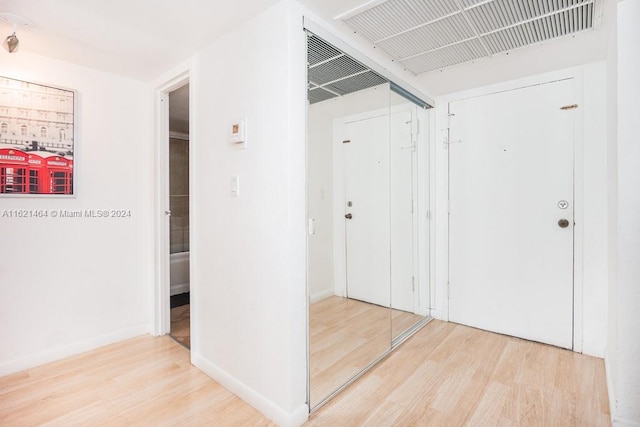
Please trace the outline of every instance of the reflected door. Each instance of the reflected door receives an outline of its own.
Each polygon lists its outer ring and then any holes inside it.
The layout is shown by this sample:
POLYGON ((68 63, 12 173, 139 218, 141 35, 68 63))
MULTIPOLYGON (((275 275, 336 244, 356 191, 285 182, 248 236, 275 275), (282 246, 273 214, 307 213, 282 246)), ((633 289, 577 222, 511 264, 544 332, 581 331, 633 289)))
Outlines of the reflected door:
POLYGON ((388 114, 348 123, 345 128, 347 137, 343 142, 345 175, 345 240, 347 297, 386 307, 390 306, 390 216, 389 205, 390 201, 389 186, 389 119, 388 114))

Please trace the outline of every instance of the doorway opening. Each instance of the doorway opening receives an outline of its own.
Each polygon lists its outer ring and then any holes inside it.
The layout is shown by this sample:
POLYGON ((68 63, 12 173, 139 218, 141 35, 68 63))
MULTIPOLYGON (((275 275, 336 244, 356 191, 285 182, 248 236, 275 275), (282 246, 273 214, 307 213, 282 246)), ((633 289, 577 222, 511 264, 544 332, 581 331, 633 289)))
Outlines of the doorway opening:
POLYGON ((170 318, 169 333, 174 339, 187 348, 191 348, 190 307, 190 257, 189 226, 190 222, 189 201, 189 153, 190 149, 189 136, 189 85, 187 81, 186 84, 169 92, 169 127, 168 156, 168 190, 169 244, 169 272, 170 318))

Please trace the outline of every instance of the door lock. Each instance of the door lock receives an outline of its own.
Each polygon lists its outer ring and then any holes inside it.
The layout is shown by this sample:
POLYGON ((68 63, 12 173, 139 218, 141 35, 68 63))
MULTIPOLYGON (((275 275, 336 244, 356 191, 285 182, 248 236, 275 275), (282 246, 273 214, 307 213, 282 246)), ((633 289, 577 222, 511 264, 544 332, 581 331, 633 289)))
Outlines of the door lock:
POLYGON ((569 225, 569 221, 566 219, 560 219, 558 222, 559 227, 563 228, 567 228, 569 225))
POLYGON ((347 213, 346 215, 345 213, 345 218, 348 219, 352 219, 352 217, 353 217, 351 213, 347 213))

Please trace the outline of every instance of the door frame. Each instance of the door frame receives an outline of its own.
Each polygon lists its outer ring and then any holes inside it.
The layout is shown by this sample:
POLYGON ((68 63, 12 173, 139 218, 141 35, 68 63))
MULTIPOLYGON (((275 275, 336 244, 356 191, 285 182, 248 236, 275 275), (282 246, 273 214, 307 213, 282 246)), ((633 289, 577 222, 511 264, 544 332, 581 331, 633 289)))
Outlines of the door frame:
POLYGON ((432 137, 437 152, 435 178, 440 183, 436 197, 436 240, 441 242, 436 246, 440 249, 440 255, 436 258, 437 270, 435 274, 436 287, 440 289, 439 295, 435 295, 431 316, 449 321, 449 270, 450 266, 449 235, 450 228, 448 211, 449 201, 449 152, 446 146, 449 128, 448 119, 449 103, 482 96, 563 80, 573 79, 575 100, 579 107, 575 112, 574 133, 574 214, 573 295, 573 330, 572 351, 582 353, 583 347, 583 300, 584 264, 583 260, 584 242, 584 91, 584 72, 579 67, 497 84, 450 95, 438 100, 436 120, 438 124, 432 131, 432 137))
MULTIPOLYGON (((154 254, 153 289, 153 318, 152 331, 153 335, 164 335, 170 333, 170 231, 169 216, 164 212, 169 210, 169 140, 170 136, 169 127, 169 93, 185 85, 190 84, 189 95, 190 121, 189 159, 190 163, 189 172, 190 193, 192 192, 193 170, 192 130, 193 102, 192 97, 193 91, 191 83, 191 70, 187 69, 178 73, 161 83, 154 91, 154 125, 155 129, 154 148, 154 254)), ((190 241, 193 234, 192 209, 192 201, 190 197, 189 206, 190 225, 189 229, 190 241)), ((193 279, 193 264, 190 259, 190 275, 193 279)), ((190 258, 193 251, 190 244, 190 258)))

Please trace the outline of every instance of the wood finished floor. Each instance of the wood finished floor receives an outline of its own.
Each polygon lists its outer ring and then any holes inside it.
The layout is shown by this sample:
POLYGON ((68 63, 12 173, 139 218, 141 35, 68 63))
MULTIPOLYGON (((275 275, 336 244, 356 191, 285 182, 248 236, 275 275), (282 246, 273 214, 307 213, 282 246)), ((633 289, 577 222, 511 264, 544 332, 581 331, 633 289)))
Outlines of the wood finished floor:
POLYGON ((186 347, 190 349, 190 304, 186 304, 175 308, 171 308, 170 312, 171 320, 171 329, 170 335, 186 347))
POLYGON ((311 426, 604 426, 610 426, 610 418, 603 360, 550 346, 479 330, 456 324, 434 320, 418 332, 385 360, 313 415, 307 424, 311 426))
POLYGON ((309 340, 310 390, 311 406, 314 407, 390 348, 392 332, 397 335, 422 318, 410 313, 394 310, 352 299, 333 296, 310 305, 309 318, 309 340))
MULTIPOLYGON (((482 331, 451 323, 432 321, 401 346, 389 357, 312 416, 307 426, 459 426, 463 425, 562 426, 610 426, 603 361, 557 348, 482 331)), ((274 426, 271 422, 190 364, 189 351, 169 337, 142 336, 80 355, 0 378, 0 426, 131 426, 171 426, 182 425, 205 426, 274 426)))
POLYGON ((13 427, 32 426, 210 426, 274 426, 265 417, 191 365, 189 351, 168 336, 156 337, 146 335, 101 348, 87 353, 0 378, 0 425, 13 427))

